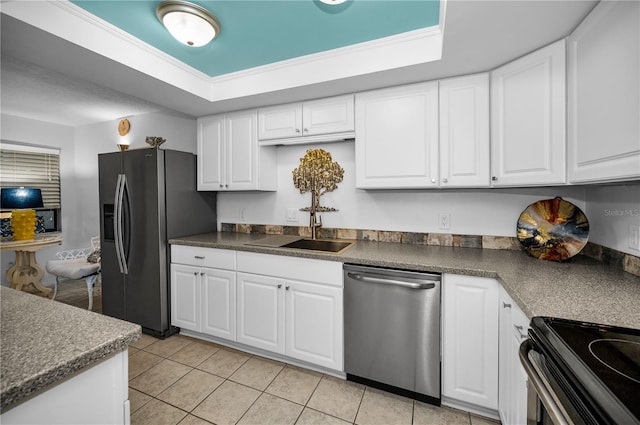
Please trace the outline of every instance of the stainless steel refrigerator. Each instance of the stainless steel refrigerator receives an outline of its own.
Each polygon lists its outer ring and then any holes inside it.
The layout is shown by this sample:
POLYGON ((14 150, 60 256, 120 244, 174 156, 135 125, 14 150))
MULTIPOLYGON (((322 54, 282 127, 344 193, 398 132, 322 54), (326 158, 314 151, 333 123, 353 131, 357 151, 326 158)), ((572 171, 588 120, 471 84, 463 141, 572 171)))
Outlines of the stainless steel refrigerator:
POLYGON ((166 337, 175 331, 170 324, 170 250, 167 242, 170 238, 208 232, 216 230, 216 192, 197 192, 196 187, 196 156, 186 152, 150 148, 103 154, 99 154, 99 176, 102 264, 102 301, 104 314, 140 324, 144 332, 159 337, 166 337))

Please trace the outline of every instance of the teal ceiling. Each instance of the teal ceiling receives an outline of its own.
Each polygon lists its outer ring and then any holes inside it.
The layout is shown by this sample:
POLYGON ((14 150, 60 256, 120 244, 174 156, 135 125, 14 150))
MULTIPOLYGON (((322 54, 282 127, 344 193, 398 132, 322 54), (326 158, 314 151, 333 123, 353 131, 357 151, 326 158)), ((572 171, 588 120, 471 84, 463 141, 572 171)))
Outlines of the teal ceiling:
POLYGON ((223 27, 220 36, 208 45, 197 48, 185 46, 173 39, 156 17, 155 10, 161 0, 71 0, 78 6, 198 70, 212 77, 314 53, 316 53, 439 24, 439 0, 350 0, 340 5, 329 6, 317 0, 242 0, 190 1, 208 9, 217 17, 223 27))

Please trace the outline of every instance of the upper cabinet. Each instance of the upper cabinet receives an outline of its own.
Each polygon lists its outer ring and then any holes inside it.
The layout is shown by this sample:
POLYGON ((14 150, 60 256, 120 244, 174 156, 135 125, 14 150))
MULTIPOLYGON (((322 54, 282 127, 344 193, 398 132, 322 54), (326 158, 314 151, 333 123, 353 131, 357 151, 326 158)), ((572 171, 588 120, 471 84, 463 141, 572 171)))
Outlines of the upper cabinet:
POLYGON ((198 177, 198 190, 222 191, 227 190, 276 190, 276 153, 273 147, 259 147, 257 139, 257 114, 256 110, 251 110, 213 116, 204 117, 197 119, 198 177))
POLYGON ((261 145, 275 145, 308 143, 340 140, 354 137, 354 100, 353 95, 346 95, 337 97, 322 99, 300 103, 281 105, 259 109, 258 114, 259 127, 258 136, 261 145))
POLYGON ((443 80, 439 84, 439 92, 440 134, 439 141, 440 187, 488 187, 490 183, 490 145, 489 122, 489 77, 487 73, 443 80))
POLYGON ((568 58, 569 168, 569 179, 571 183, 625 180, 640 178, 640 23, 640 3, 636 1, 600 2, 588 17, 581 23, 568 40, 568 58))
POLYGON ((356 135, 355 148, 356 170, 356 187, 365 189, 382 188, 425 188, 438 186, 438 81, 378 90, 356 94, 356 135))
POLYGON ((566 183, 566 141, 565 110, 566 106, 565 41, 561 40, 494 70, 491 77, 491 122, 492 182, 493 186, 520 186, 562 184, 566 183))

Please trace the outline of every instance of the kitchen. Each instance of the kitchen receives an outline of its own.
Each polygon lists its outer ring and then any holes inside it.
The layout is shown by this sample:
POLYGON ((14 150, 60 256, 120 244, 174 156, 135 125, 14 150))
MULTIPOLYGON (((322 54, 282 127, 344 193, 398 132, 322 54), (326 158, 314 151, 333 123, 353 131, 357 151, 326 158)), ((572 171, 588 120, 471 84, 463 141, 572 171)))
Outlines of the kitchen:
MULTIPOLYGON (((321 146, 332 153, 334 159, 346 169, 345 177, 338 190, 326 195, 325 204, 339 208, 339 213, 322 214, 325 228, 360 229, 393 232, 417 232, 433 234, 476 235, 495 237, 492 242, 498 246, 501 237, 512 238, 515 233, 515 219, 526 206, 540 199, 561 196, 581 207, 589 218, 591 226, 590 242, 637 257, 638 252, 628 247, 628 227, 638 222, 638 217, 624 211, 636 211, 639 203, 637 184, 621 184, 613 186, 568 186, 525 188, 418 190, 387 190, 365 191, 356 189, 354 171, 356 162, 353 142, 340 142, 321 146), (450 230, 441 229, 438 220, 440 213, 450 213, 450 230), (611 211, 623 211, 622 216, 612 214, 611 211)), ((72 181, 82 198, 69 191, 63 192, 63 204, 77 206, 63 216, 63 228, 70 228, 72 223, 80 223, 81 232, 77 234, 65 234, 65 244, 77 246, 97 232, 98 213, 94 207, 98 202, 95 186, 97 182, 94 160, 96 153, 115 151, 114 132, 116 120, 78 127, 72 126, 58 126, 35 120, 6 115, 3 107, 2 139, 35 143, 46 135, 48 143, 61 146, 75 154, 70 158, 63 155, 61 168, 72 175, 63 176, 63 185, 72 181), (90 140, 91 144, 81 142, 90 140)), ((220 193, 218 199, 218 223, 290 225, 284 216, 287 209, 307 206, 308 200, 297 192, 290 182, 290 174, 306 150, 306 146, 277 147, 278 156, 277 167, 278 192, 255 193, 232 192, 220 193)), ((164 112, 153 112, 131 118, 132 126, 133 147, 143 147, 143 137, 150 134, 160 134, 168 140, 167 147, 195 152, 196 129, 192 118, 164 112)), ((307 219, 306 214, 299 213, 296 225, 305 226, 307 219)), ((7 261, 3 255, 3 271, 7 261)), ((289 102, 285 97, 280 103, 289 102)))

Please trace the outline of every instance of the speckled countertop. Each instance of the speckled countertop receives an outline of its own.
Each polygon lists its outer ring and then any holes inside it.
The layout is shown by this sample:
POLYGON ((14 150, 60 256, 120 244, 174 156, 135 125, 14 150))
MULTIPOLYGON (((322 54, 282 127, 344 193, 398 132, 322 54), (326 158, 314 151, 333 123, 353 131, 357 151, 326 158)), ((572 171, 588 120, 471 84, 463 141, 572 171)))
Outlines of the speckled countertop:
POLYGON ((138 325, 99 314, 5 287, 0 287, 1 322, 0 327, 0 410, 3 411, 24 398, 104 358, 123 350, 140 337, 141 329, 138 325))
POLYGON ((577 256, 567 262, 559 263, 536 259, 521 251, 415 245, 379 242, 358 241, 350 248, 339 254, 335 254, 280 248, 249 246, 244 244, 264 238, 270 235, 221 232, 171 239, 170 244, 228 249, 338 261, 348 263, 389 267, 496 278, 529 318, 536 316, 550 316, 640 329, 640 278, 584 256, 577 256))

